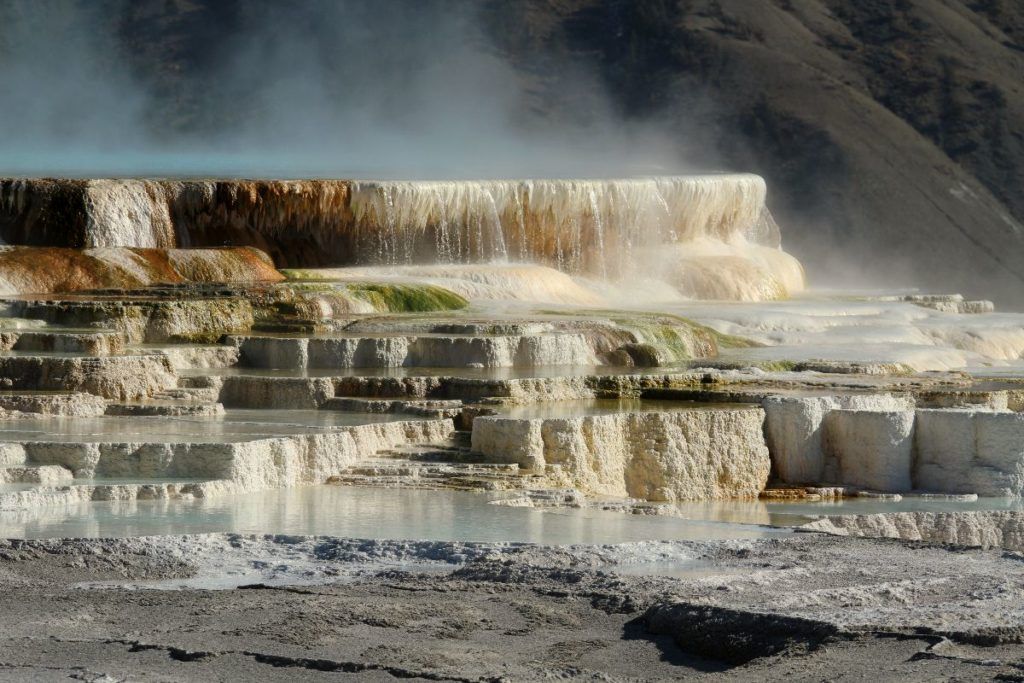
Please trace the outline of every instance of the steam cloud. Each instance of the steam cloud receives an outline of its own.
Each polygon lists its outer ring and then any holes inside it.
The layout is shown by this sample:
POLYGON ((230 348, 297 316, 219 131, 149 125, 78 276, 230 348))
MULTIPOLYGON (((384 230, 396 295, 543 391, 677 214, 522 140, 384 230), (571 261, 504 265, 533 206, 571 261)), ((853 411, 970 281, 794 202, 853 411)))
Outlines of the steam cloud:
MULTIPOLYGON (((166 60, 145 51, 164 42, 161 2, 91 2, 87 0, 0 0, 0 124, 6 132, 0 143, 0 174, 105 176, 109 175, 426 178, 595 176, 680 172, 684 167, 658 125, 627 123, 615 115, 596 78, 577 63, 557 65, 576 87, 558 103, 540 102, 523 73, 504 60, 482 29, 477 3, 345 0, 301 3, 226 2, 210 17, 203 52, 166 60), (180 74, 159 71, 184 64, 189 69, 180 74), (137 34, 140 24, 155 32, 153 36, 137 34)), ((187 18, 187 2, 177 8, 187 18)))

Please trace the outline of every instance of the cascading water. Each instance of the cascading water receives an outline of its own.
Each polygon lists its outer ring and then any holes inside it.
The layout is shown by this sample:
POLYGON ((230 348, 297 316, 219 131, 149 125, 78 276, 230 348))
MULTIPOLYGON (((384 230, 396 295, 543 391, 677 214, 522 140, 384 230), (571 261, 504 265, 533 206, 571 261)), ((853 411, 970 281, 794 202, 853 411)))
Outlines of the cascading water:
MULTIPOLYGON (((764 206, 766 190, 763 180, 753 174, 616 180, 546 180, 451 182, 353 182, 351 204, 353 219, 361 230, 391 229, 390 211, 396 210, 405 243, 414 246, 405 263, 425 263, 448 259, 437 245, 460 242, 466 246, 452 254, 452 260, 463 262, 503 261, 514 252, 519 259, 549 265, 570 274, 622 278, 649 271, 651 263, 637 261, 641 253, 661 245, 683 245, 711 241, 733 249, 736 259, 745 259, 747 246, 778 248, 778 232, 765 226, 770 217, 764 206)), ((785 290, 793 286, 795 278, 785 276, 785 290)), ((365 255, 356 254, 356 263, 366 263, 365 255)))
POLYGON ((606 255, 604 241, 604 223, 598 206, 595 192, 592 188, 588 193, 588 197, 592 214, 594 220, 596 256, 600 264, 600 270, 599 275, 603 278, 607 278, 607 268, 606 255))
POLYGON ((758 175, 738 174, 595 180, 382 181, 185 181, 115 180, 53 181, 0 181, 0 238, 17 243, 81 247, 141 246, 148 247, 249 245, 268 251, 280 266, 300 267, 508 262, 510 258, 552 267, 570 275, 622 282, 660 279, 687 297, 757 299, 782 297, 803 287, 800 265, 779 248, 778 230, 765 207, 766 185, 758 175), (49 230, 47 222, 68 215, 81 217, 79 232, 66 230, 66 222, 49 230))

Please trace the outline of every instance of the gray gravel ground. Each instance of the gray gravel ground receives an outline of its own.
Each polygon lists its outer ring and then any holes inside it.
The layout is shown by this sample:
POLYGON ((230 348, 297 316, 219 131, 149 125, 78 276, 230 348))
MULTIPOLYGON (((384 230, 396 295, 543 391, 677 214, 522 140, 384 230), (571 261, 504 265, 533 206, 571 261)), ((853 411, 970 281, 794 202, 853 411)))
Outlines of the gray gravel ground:
POLYGON ((0 680, 325 680, 338 678, 452 680, 639 680, 714 677, 724 680, 1024 680, 1024 554, 941 547, 893 541, 796 534, 789 537, 752 541, 653 543, 606 547, 547 548, 530 546, 213 535, 96 541, 0 541, 0 680), (637 560, 657 558, 646 570, 675 566, 675 576, 645 575, 637 560))

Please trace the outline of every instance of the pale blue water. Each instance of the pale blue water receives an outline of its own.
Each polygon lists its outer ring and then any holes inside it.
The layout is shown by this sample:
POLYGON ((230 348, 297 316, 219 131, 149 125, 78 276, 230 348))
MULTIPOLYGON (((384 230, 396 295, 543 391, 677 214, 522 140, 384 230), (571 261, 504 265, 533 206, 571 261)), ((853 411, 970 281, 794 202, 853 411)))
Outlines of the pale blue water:
POLYGON ((874 513, 878 512, 1024 509, 1021 499, 984 498, 974 502, 939 501, 909 498, 899 502, 855 499, 833 503, 767 503, 759 501, 727 501, 712 503, 689 503, 677 505, 680 517, 637 515, 598 510, 565 509, 546 511, 489 504, 495 494, 443 491, 324 486, 311 486, 199 500, 103 502, 19 512, 0 512, 0 537, 19 538, 71 537, 101 537, 224 532, 263 534, 327 535, 362 538, 497 542, 528 542, 546 544, 604 544, 651 540, 751 539, 789 533, 788 526, 801 524, 818 515, 874 513))
POLYGON ((698 540, 728 538, 757 538, 788 532, 765 527, 591 510, 544 511, 488 504, 489 495, 466 492, 314 486, 192 501, 103 502, 20 513, 0 512, 0 538, 102 537, 223 532, 262 534, 326 535, 362 538, 497 542, 527 542, 547 544, 602 544, 649 540, 698 540))

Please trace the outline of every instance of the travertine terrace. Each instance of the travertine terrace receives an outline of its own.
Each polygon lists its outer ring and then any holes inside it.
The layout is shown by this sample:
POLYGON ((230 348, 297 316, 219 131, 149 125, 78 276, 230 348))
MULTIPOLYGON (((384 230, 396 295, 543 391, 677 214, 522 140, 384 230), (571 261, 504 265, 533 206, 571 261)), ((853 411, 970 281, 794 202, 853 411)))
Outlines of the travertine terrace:
MULTIPOLYGON (((802 266, 783 250, 782 236, 765 203, 767 188, 757 175, 722 175, 611 180, 533 180, 469 182, 70 180, 0 180, 0 430, 0 525, 9 535, 47 538, 87 526, 85 535, 133 536, 168 519, 171 532, 323 533, 324 519, 349 528, 335 498, 383 491, 387 500, 425 505, 474 505, 473 522, 425 531, 410 518, 397 530, 440 543, 468 539, 485 527, 492 541, 552 540, 556 526, 522 527, 522 515, 572 514, 581 527, 557 527, 558 543, 724 538, 768 554, 772 536, 796 526, 839 536, 874 536, 1021 550, 1021 519, 1016 502, 1024 491, 1024 317, 946 292, 821 292, 805 288, 802 266), (274 516, 276 502, 287 500, 307 512, 274 516)), ((840 598, 799 605, 800 625, 768 607, 725 600, 713 608, 653 594, 648 586, 642 602, 650 632, 686 641, 696 619, 736 624, 747 607, 791 635, 738 653, 702 646, 701 655, 737 664, 873 627, 830 611, 840 598)), ((892 616, 903 632, 931 628, 925 616, 892 616)), ((144 542, 199 547, 222 541, 191 537, 144 542)), ((692 556, 713 564, 725 551, 707 546, 692 556)), ((806 543, 870 548, 870 542, 836 539, 806 543)), ((633 560, 656 563, 659 551, 643 545, 633 560)), ((977 627, 1022 629, 1010 618, 977 627)), ((251 541, 271 555, 277 542, 251 541)))
POLYGON ((773 486, 831 487, 832 495, 969 494, 1018 497, 1024 490, 1021 403, 1011 372, 1024 347, 1021 318, 954 296, 804 294, 801 267, 780 248, 780 232, 765 205, 766 187, 756 175, 726 175, 615 180, 443 182, 295 181, 6 180, 0 183, 0 231, 10 243, 0 251, 0 277, 6 297, 1 362, 12 417, 6 422, 12 481, 35 481, 32 467, 64 467, 73 477, 63 484, 6 493, 9 507, 102 497, 207 495, 354 479, 351 469, 405 447, 436 451, 454 462, 506 467, 490 487, 570 488, 585 496, 657 502, 756 498, 773 486), (1008 369, 982 389, 970 369, 990 373, 996 364, 1008 369), (136 483, 105 484, 111 475, 138 479, 136 483), (31 401, 40 390, 63 400, 31 401), (160 478, 199 480, 176 485, 160 478))

